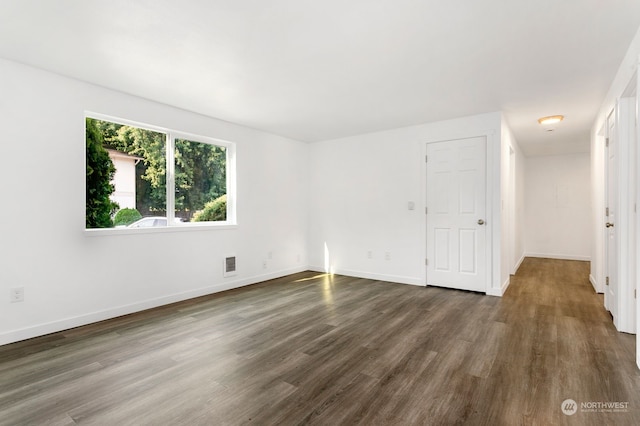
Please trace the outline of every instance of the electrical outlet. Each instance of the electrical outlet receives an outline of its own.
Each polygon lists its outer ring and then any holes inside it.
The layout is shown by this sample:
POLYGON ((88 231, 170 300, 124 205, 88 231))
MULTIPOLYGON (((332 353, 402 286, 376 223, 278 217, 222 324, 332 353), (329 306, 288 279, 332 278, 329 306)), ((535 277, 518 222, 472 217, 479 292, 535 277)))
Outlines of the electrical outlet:
POLYGON ((368 251, 367 252, 367 259, 372 259, 373 255, 372 256, 372 251, 370 250, 368 251))
POLYGON ((263 267, 263 269, 267 269, 267 262, 268 261, 264 260, 262 265, 263 267))
POLYGON ((391 261, 391 253, 389 252, 385 252, 385 260, 389 261, 390 259, 391 261))
POLYGON ((274 252, 270 251, 268 252, 268 256, 267 256, 270 261, 273 257, 273 253, 274 252))
POLYGON ((16 287, 10 289, 10 301, 11 303, 22 302, 24 301, 24 287, 16 287))

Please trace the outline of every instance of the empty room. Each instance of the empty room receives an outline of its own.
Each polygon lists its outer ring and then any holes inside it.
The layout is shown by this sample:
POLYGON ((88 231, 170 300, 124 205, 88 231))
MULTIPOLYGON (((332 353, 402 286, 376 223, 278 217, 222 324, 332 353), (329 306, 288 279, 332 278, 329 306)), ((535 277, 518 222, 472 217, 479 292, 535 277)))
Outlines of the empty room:
POLYGON ((0 425, 449 425, 640 425, 640 308, 636 296, 640 264, 639 170, 640 1, 584 0, 522 2, 457 0, 446 2, 406 0, 334 1, 0 0, 0 112, 4 153, 0 179, 4 183, 0 230, 0 425))

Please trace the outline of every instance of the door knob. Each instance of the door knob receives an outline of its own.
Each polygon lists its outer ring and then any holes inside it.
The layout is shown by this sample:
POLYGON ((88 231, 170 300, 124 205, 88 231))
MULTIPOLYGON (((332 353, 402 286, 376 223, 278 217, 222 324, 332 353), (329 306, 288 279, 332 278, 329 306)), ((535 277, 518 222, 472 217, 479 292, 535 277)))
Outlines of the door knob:
POLYGON ((484 225, 485 223, 486 222, 482 219, 480 219, 477 221, 478 225, 484 225))
POLYGON ((614 227, 614 224, 609 222, 607 222, 605 226, 608 228, 613 227, 614 227))

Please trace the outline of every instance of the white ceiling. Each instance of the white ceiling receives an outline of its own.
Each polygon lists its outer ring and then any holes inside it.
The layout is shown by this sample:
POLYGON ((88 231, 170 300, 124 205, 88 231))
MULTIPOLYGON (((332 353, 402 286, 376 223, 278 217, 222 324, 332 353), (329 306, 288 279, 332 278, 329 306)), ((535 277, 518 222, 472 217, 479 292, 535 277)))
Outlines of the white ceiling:
POLYGON ((0 56, 153 100, 302 141, 313 142, 463 116, 502 110, 523 150, 530 155, 588 151, 590 126, 628 47, 640 24, 640 0, 447 0, 178 0, 0 0, 0 56), (564 113, 567 119, 552 132, 545 131, 535 122, 540 116, 564 113))

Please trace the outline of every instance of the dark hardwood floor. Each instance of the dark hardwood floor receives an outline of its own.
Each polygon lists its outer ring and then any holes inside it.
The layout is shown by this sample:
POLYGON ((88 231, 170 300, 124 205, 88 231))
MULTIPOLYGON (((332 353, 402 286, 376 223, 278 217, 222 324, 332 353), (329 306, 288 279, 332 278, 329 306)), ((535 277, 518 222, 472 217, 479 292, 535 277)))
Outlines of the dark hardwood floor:
POLYGON ((0 425, 83 424, 114 425, 295 425, 299 424, 428 425, 466 424, 475 425, 640 425, 640 373, 635 364, 635 336, 617 333, 607 312, 602 308, 602 296, 595 294, 588 280, 589 263, 527 258, 503 298, 431 287, 425 288, 308 272, 0 347, 0 425), (626 412, 598 412, 597 404, 605 402, 626 404, 626 412), (576 401, 577 412, 570 417, 561 412, 561 403, 568 398, 576 401))

